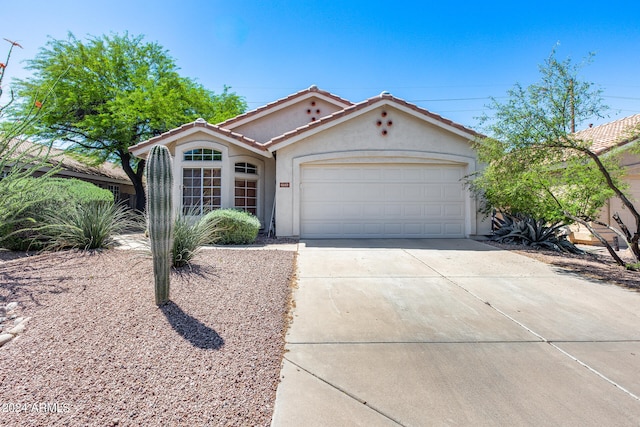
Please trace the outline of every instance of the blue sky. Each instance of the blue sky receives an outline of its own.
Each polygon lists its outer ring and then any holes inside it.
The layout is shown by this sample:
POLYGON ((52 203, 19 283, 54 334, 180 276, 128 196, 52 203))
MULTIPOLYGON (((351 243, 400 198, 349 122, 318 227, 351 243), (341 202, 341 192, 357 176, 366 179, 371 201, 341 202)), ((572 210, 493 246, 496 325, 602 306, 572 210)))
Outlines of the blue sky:
MULTIPOLYGON (((314 84, 356 103, 385 91, 467 126, 474 127, 490 96, 501 98, 514 83, 531 84, 538 79, 538 67, 557 44, 558 58, 580 61, 593 51, 596 55, 593 62, 583 70, 583 78, 596 84, 604 91, 605 101, 611 108, 607 119, 592 121, 597 124, 640 113, 640 1, 587 2, 583 1, 492 2, 392 1, 214 1, 112 0, 108 1, 34 0, 0 1, 1 24, 0 37, 19 41, 25 49, 15 51, 7 76, 25 77, 21 61, 32 58, 50 37, 63 40, 69 31, 79 38, 114 33, 140 35, 163 46, 176 61, 182 75, 194 79, 210 90, 220 92, 225 84, 246 98, 250 110, 314 84)), ((2 62, 8 47, 0 44, 2 62)))

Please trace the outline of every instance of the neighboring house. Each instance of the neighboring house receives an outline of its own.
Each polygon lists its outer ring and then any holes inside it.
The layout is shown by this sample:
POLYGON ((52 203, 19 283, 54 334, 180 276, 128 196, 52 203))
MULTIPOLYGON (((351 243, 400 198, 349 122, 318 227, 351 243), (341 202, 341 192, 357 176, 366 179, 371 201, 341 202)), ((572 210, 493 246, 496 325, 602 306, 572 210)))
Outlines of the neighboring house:
POLYGON ((215 125, 200 119, 129 148, 134 155, 145 158, 153 145, 166 145, 174 158, 174 201, 185 213, 196 208, 200 213, 219 208, 239 208, 255 214, 266 229, 274 224, 277 237, 332 238, 403 237, 420 238, 465 237, 490 233, 490 224, 477 210, 477 205, 461 179, 477 170, 478 162, 471 141, 479 135, 475 131, 386 93, 356 104, 312 86, 306 89, 257 109, 215 125))
MULTIPOLYGON (((69 178, 75 178, 92 183, 102 188, 110 190, 114 195, 114 199, 118 202, 122 201, 130 207, 135 207, 135 192, 130 180, 121 167, 115 164, 108 162, 95 166, 90 166, 65 154, 64 151, 56 148, 51 148, 49 154, 49 163, 53 166, 60 166, 59 170, 55 175, 56 177, 69 178)), ((35 143, 27 141, 21 141, 20 150, 30 150, 35 143)), ((43 167, 34 175, 39 176, 47 172, 51 168, 43 167)))
MULTIPOLYGON (((640 113, 608 123, 583 130, 575 133, 578 138, 592 143, 593 150, 599 155, 605 155, 615 148, 623 148, 640 143, 640 113)), ((630 185, 626 193, 636 209, 640 209, 640 155, 631 153, 627 150, 621 156, 620 164, 624 167, 625 173, 623 179, 630 185)), ((615 197, 607 201, 600 214, 599 221, 619 228, 612 215, 618 212, 623 222, 632 230, 636 227, 635 220, 627 208, 623 206, 619 198, 615 197)), ((587 243, 600 243, 583 227, 578 227, 573 235, 573 239, 578 242, 587 243)), ((602 231, 608 241, 612 241, 615 234, 603 227, 596 227, 597 231, 602 231)), ((621 238, 620 244, 625 245, 621 238)))

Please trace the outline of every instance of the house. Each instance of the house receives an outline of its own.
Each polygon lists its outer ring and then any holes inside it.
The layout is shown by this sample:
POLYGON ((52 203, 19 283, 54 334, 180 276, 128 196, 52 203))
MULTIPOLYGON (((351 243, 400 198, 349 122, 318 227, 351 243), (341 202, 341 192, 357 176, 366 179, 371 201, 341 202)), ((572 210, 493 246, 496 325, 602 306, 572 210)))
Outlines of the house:
POLYGON ((218 124, 210 124, 201 118, 134 146, 129 152, 144 159, 153 145, 162 144, 169 148, 174 160, 174 199, 185 213, 195 209, 200 213, 219 208, 239 208, 256 215, 266 229, 274 225, 277 237, 332 238, 408 237, 413 238, 460 238, 490 233, 490 224, 477 210, 476 202, 464 186, 462 178, 476 171, 479 166, 471 143, 479 134, 472 130, 387 93, 356 103, 313 86, 218 124))
MULTIPOLYGON (((110 190, 114 195, 115 202, 122 202, 131 207, 135 207, 135 192, 132 183, 120 166, 109 162, 105 162, 99 165, 94 166, 90 166, 68 155, 62 150, 52 147, 49 150, 48 162, 53 166, 57 166, 60 168, 54 176, 64 178, 75 178, 92 183, 102 188, 110 190)), ((35 148, 35 143, 28 141, 20 141, 19 150, 23 152, 32 152, 35 148)), ((40 176, 47 172, 51 168, 47 167, 42 167, 34 176, 40 176)))
MULTIPOLYGON (((640 142, 640 113, 608 123, 586 129, 573 134, 579 139, 591 142, 593 151, 599 155, 606 155, 614 149, 624 149, 640 142)), ((625 150, 621 155, 620 162, 625 171, 624 180, 630 185, 626 193, 636 209, 640 209, 640 155, 625 150)), ((619 228, 612 216, 617 212, 624 223, 631 229, 635 229, 635 220, 627 208, 623 206, 619 198, 615 197, 607 201, 600 214, 599 221, 612 226, 619 228)), ((575 242, 595 244, 599 243, 584 227, 577 227, 572 235, 575 242)), ((606 239, 611 242, 615 234, 603 227, 595 227, 606 239)))

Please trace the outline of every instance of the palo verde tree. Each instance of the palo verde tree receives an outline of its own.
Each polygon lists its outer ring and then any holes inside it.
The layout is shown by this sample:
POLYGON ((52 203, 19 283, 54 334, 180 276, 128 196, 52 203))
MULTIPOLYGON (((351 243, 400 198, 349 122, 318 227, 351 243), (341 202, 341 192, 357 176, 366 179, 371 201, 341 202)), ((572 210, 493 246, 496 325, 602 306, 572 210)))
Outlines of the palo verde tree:
POLYGON ((96 163, 111 159, 119 162, 130 179, 136 192, 136 209, 143 211, 145 204, 143 181, 145 162, 130 155, 128 147, 201 117, 212 123, 216 123, 244 112, 247 107, 244 99, 225 88, 221 94, 215 94, 189 78, 181 77, 174 61, 160 45, 143 41, 143 36, 115 35, 96 37, 91 36, 85 41, 78 40, 70 33, 66 40, 50 40, 38 53, 34 59, 27 61, 27 69, 32 70, 32 77, 17 81, 19 100, 10 112, 17 117, 37 102, 43 106, 41 116, 31 129, 33 137, 70 143, 68 150, 82 155, 96 163), (38 96, 48 90, 52 91, 48 106, 38 96))
POLYGON ((609 197, 618 197, 637 221, 631 228, 621 223, 619 228, 599 223, 610 228, 626 240, 636 260, 640 259, 638 244, 640 236, 640 215, 625 193, 626 187, 621 179, 623 172, 615 152, 599 156, 592 148, 592 142, 575 138, 575 126, 602 116, 606 109, 602 102, 601 92, 591 83, 579 80, 579 72, 585 64, 575 64, 569 59, 559 62, 554 51, 540 68, 540 81, 525 88, 518 84, 508 91, 507 100, 503 102, 493 99, 489 106, 491 113, 480 118, 487 136, 476 141, 475 146, 486 168, 470 179, 471 189, 482 199, 486 213, 494 209, 512 213, 524 214, 552 222, 578 222, 587 227, 606 247, 619 264, 625 264, 601 235, 590 224, 597 222, 598 212, 609 197))

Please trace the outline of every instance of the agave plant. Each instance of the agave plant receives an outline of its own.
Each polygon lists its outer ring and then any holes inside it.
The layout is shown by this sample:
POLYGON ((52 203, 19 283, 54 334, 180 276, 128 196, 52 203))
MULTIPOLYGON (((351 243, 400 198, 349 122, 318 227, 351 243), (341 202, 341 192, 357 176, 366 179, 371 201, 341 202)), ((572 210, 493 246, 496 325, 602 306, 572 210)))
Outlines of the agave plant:
POLYGON ((494 235, 493 233, 492 240, 504 243, 522 244, 528 246, 549 249, 563 252, 580 253, 583 252, 579 249, 568 240, 563 230, 565 226, 563 223, 549 223, 542 219, 535 219, 529 216, 521 214, 511 214, 504 212, 500 212, 499 215, 494 216, 493 221, 494 235))

